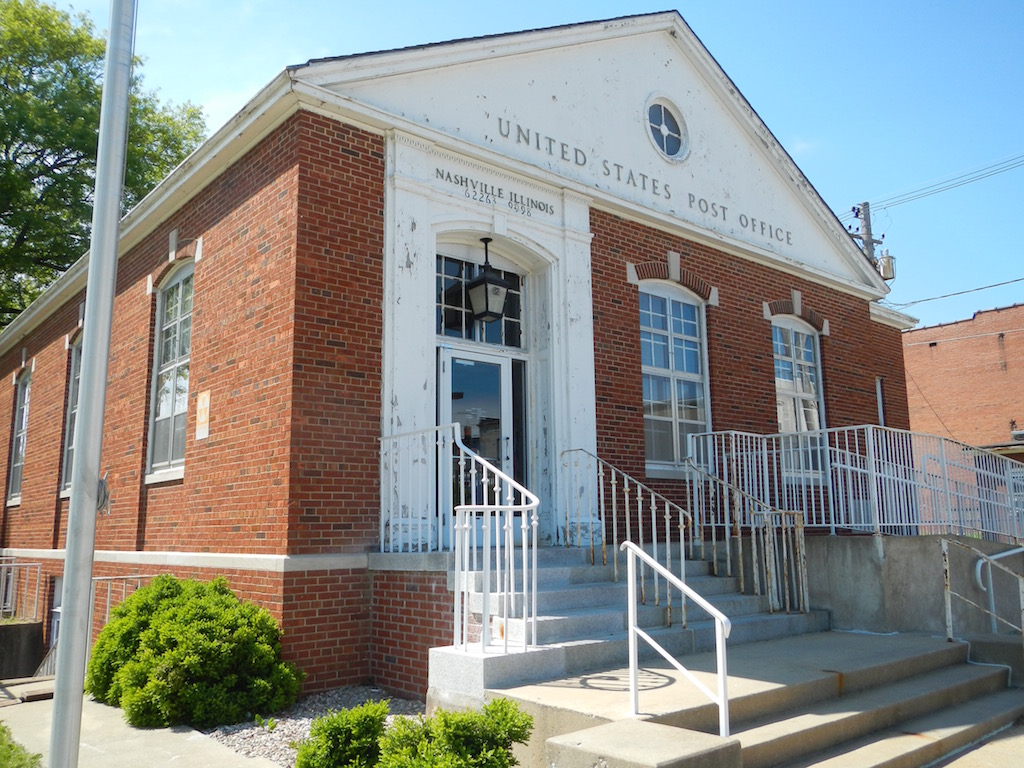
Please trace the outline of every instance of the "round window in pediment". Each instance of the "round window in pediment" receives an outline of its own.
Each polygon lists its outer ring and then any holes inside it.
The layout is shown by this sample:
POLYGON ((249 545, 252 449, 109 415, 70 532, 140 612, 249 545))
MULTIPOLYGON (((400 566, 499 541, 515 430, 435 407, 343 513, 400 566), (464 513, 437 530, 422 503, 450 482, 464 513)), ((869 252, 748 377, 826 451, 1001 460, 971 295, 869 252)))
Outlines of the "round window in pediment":
POLYGON ((689 139, 686 126, 677 108, 665 99, 658 98, 651 102, 647 110, 647 114, 650 136, 661 154, 670 160, 682 160, 687 155, 689 148, 689 139))

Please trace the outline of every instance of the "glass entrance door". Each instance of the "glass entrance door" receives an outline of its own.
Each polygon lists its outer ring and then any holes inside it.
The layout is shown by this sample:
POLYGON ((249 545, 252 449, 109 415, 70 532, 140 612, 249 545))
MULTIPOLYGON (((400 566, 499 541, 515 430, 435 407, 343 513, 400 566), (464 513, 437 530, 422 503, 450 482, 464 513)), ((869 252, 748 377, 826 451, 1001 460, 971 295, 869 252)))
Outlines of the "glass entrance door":
POLYGON ((515 477, 515 456, 513 428, 512 364, 511 358, 481 353, 441 349, 442 383, 440 397, 441 423, 458 422, 461 428, 461 437, 467 447, 509 475, 515 477))

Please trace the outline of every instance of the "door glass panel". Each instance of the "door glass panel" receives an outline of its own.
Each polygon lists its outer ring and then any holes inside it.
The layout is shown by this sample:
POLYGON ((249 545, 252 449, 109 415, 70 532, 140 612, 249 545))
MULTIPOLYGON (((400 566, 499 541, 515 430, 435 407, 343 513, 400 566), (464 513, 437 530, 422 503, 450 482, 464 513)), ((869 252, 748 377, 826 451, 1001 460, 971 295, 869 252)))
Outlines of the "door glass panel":
POLYGON ((454 358, 452 362, 452 420, 461 424, 463 443, 469 448, 496 466, 503 469, 502 422, 502 368, 501 364, 454 358))

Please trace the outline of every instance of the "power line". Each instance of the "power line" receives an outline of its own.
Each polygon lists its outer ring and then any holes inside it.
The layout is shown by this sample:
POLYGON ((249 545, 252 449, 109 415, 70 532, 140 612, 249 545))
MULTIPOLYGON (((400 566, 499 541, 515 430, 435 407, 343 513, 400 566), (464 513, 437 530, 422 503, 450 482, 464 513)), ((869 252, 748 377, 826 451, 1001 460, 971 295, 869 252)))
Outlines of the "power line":
MULTIPOLYGON (((996 162, 975 170, 967 171, 946 179, 934 182, 925 186, 905 192, 895 194, 872 203, 876 208, 890 208, 991 177, 1008 171, 1024 165, 1024 153, 1013 157, 996 162)), ((856 217, 850 210, 839 217, 841 221, 850 221, 856 217)))
POLYGON ((921 299, 905 303, 889 303, 893 308, 904 309, 925 302, 963 295, 1002 286, 1024 281, 1024 277, 1017 278, 993 284, 937 296, 921 299))

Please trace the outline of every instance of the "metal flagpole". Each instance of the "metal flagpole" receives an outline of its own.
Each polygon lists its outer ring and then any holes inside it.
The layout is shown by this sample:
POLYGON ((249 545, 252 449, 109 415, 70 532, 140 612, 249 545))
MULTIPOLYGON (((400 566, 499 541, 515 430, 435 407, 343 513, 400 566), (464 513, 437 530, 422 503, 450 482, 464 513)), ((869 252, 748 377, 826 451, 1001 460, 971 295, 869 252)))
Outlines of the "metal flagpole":
POLYGON ((120 212, 124 170, 135 21, 135 0, 112 0, 100 118, 98 151, 85 310, 79 401, 64 570, 60 637, 58 641, 54 704, 50 744, 50 768, 76 768, 78 761, 86 658, 91 636, 90 588, 92 575, 108 361, 116 279, 120 212))

